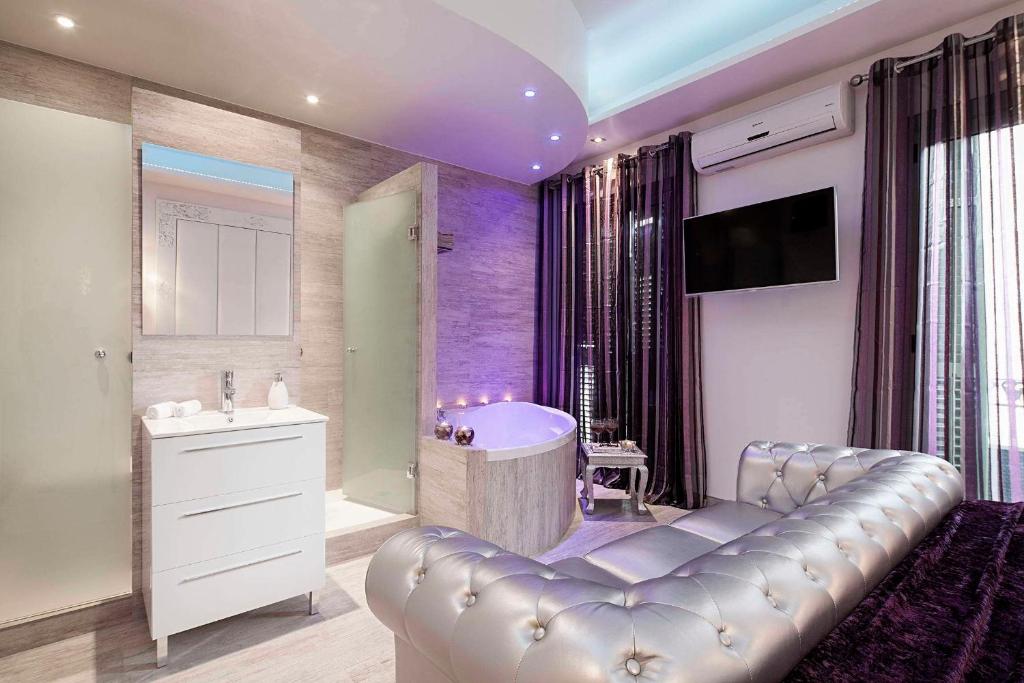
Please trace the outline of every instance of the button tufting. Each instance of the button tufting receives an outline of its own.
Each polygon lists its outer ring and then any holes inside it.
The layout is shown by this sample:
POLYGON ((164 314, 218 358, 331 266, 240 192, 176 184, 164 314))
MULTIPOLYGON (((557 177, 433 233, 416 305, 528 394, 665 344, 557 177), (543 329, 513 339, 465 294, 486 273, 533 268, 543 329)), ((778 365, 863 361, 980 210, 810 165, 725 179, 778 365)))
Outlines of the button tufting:
POLYGON ((766 597, 768 602, 772 607, 777 609, 778 608, 778 604, 775 598, 771 595, 767 595, 766 597))
POLYGON ((775 473, 776 477, 781 478, 782 478, 783 474, 782 470, 777 470, 775 473))
POLYGON ((732 644, 731 637, 727 634, 723 632, 720 635, 720 641, 723 646, 727 647, 731 647, 732 644))
POLYGON ((638 676, 641 672, 642 668, 639 662, 634 658, 628 658, 625 663, 625 667, 628 673, 634 676, 638 676))
POLYGON ((467 607, 474 605, 476 601, 476 596, 475 594, 471 594, 467 599, 466 604, 467 607))
POLYGON ((816 478, 820 481, 825 481, 825 477, 826 478, 824 474, 819 474, 816 478))
POLYGON ((545 631, 544 627, 539 627, 534 630, 533 637, 535 641, 541 640, 545 635, 546 631, 545 631))

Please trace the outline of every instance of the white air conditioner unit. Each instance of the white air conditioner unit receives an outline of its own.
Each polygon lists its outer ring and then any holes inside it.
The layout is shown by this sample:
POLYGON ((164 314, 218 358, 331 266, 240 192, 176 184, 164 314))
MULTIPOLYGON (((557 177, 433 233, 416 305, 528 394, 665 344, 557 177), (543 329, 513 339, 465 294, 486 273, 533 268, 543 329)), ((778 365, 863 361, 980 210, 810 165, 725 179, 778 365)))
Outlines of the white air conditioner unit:
POLYGON ((692 138, 692 155, 694 167, 702 174, 712 174, 822 142, 853 134, 854 125, 853 96, 850 86, 844 82, 815 91, 734 121, 694 134, 692 138))

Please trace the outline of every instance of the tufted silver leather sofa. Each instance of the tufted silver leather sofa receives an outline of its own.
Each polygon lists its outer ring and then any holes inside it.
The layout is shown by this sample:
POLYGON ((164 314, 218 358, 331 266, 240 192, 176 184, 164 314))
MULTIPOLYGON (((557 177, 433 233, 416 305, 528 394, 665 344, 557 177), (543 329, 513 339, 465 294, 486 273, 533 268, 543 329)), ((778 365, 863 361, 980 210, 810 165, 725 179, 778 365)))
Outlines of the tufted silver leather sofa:
POLYGON ((371 561, 365 584, 370 610, 395 633, 397 677, 401 683, 492 682, 776 681, 784 677, 963 497, 963 479, 949 463, 927 454, 754 441, 741 454, 736 499, 685 515, 671 525, 651 527, 598 548, 587 555, 547 565, 508 552, 465 533, 448 528, 422 527, 401 532, 382 546, 371 561))

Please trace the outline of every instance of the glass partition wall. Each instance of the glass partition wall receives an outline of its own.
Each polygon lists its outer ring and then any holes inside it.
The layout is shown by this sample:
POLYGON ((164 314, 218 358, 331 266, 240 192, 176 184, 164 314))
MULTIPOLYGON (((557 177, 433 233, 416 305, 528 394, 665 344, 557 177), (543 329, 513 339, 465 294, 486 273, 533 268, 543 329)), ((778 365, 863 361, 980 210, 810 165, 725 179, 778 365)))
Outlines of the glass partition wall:
POLYGON ((415 514, 415 481, 412 477, 417 451, 420 382, 419 277, 420 244, 418 240, 420 189, 402 189, 401 175, 364 194, 361 201, 345 207, 343 243, 343 322, 344 346, 341 489, 328 492, 328 533, 369 524, 387 523, 398 515, 415 514))
POLYGON ((0 99, 0 473, 0 627, 131 593, 131 326, 131 135, 130 126, 0 99))

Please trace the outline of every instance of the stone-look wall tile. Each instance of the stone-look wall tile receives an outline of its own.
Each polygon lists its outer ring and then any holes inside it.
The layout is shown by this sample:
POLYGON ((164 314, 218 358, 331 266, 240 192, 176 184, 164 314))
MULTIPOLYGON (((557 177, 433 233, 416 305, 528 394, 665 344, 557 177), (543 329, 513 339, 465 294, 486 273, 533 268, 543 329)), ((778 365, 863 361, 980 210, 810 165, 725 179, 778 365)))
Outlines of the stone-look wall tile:
POLYGON ((449 405, 462 398, 473 404, 485 395, 491 401, 501 400, 507 395, 516 400, 533 400, 536 250, 537 238, 537 189, 451 167, 441 167, 439 179, 439 231, 455 234, 454 250, 438 256, 438 399, 449 405))
POLYGON ((132 81, 130 77, 33 50, 16 46, 0 41, 0 97, 68 112, 126 124, 131 124, 130 104, 132 81))

